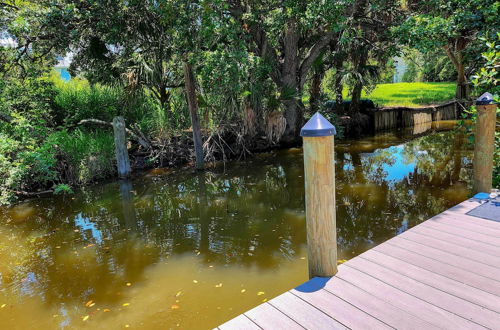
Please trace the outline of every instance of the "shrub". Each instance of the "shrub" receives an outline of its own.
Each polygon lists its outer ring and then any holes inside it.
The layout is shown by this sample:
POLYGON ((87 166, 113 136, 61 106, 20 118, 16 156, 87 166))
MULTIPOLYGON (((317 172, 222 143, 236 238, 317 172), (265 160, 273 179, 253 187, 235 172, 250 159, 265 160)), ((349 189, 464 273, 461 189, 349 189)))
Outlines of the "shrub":
POLYGON ((56 132, 50 135, 47 139, 42 148, 54 157, 55 161, 54 167, 59 176, 58 181, 72 185, 78 185, 85 184, 114 175, 115 171, 114 160, 115 162, 113 136, 111 131, 86 131, 78 129, 71 132, 65 130, 56 132))

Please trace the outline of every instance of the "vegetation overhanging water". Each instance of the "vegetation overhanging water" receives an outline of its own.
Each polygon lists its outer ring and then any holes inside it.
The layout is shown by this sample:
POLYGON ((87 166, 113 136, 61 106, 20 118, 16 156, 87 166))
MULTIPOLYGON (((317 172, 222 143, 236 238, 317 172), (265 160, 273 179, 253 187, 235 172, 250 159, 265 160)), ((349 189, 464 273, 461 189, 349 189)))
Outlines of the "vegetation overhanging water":
MULTIPOLYGON (((66 328, 117 329, 125 327, 150 329, 167 328, 197 329, 213 327, 307 280, 307 272, 302 149, 290 149, 256 156, 244 162, 234 162, 207 172, 194 174, 190 171, 154 170, 131 181, 123 181, 85 188, 76 195, 34 199, 0 211, 0 329, 43 329, 66 328)), ((379 134, 375 136, 351 141, 338 141, 336 147, 336 180, 339 262, 352 257, 400 233, 466 198, 469 192, 471 155, 463 136, 455 131, 441 131, 415 139, 416 128, 379 134)))

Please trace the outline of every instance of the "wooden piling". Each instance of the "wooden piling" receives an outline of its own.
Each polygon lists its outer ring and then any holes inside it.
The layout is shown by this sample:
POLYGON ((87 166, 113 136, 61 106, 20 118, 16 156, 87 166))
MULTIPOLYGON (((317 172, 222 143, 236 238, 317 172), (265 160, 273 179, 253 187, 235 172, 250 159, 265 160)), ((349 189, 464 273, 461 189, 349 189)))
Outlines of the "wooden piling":
POLYGON ((474 193, 483 192, 490 193, 492 186, 493 157, 495 146, 495 140, 496 114, 497 104, 476 104, 477 116, 475 132, 474 163, 473 186, 474 193))
POLYGON ((118 116, 113 118, 113 126, 115 146, 115 150, 117 162, 117 166, 118 176, 122 178, 130 176, 131 170, 129 158, 127 147, 127 143, 125 127, 125 122, 123 117, 118 116))
POLYGON ((327 277, 334 276, 337 272, 337 253, 336 230, 335 197, 334 143, 335 128, 323 117, 317 112, 302 129, 304 160, 307 237, 309 273, 310 278, 317 277, 327 277))

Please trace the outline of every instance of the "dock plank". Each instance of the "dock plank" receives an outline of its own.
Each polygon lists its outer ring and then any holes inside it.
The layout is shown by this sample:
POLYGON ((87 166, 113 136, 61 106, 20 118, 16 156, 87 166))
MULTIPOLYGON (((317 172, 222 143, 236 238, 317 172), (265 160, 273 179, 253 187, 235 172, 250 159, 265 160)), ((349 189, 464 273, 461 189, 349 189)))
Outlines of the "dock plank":
POLYGON ((372 250, 405 262, 431 272, 468 285, 470 286, 498 296, 499 307, 500 305, 500 283, 498 281, 478 274, 475 269, 471 272, 472 267, 468 267, 462 268, 424 256, 415 252, 397 246, 392 242, 390 242, 376 247, 372 250))
POLYGON ((500 257, 489 255, 462 245, 442 240, 436 239, 428 235, 424 235, 413 230, 412 231, 408 231, 398 236, 398 238, 408 240, 425 246, 430 247, 464 258, 464 260, 473 260, 491 266, 491 267, 500 269, 500 257))
POLYGON ((387 243, 406 250, 407 250, 432 259, 442 263, 457 267, 461 269, 474 269, 474 273, 481 276, 486 277, 494 281, 499 281, 495 286, 500 286, 500 268, 498 268, 479 262, 472 258, 465 258, 445 251, 408 240, 401 237, 396 237, 387 243))
MULTIPOLYGON (((370 250, 362 255, 360 259, 365 259, 383 267, 388 270, 390 270, 419 282, 427 285, 477 305, 495 312, 500 312, 500 297, 460 282, 413 265, 398 259, 389 256, 374 250, 370 250)), ((500 313, 496 315, 500 318, 500 313)), ((358 261, 357 257, 354 261, 358 261)))
POLYGON ((468 216, 464 215, 447 215, 441 214, 426 221, 429 222, 435 222, 447 225, 455 226, 460 228, 488 236, 493 237, 497 239, 496 242, 500 241, 500 229, 493 227, 487 227, 479 225, 474 221, 470 220, 476 217, 468 217, 471 219, 467 219, 468 216))
POLYGON ((407 312, 395 306, 390 304, 383 300, 339 278, 334 277, 327 283, 325 288, 327 290, 367 313, 380 320, 391 327, 399 329, 438 329, 438 327, 423 320, 419 317, 413 314, 407 312))
POLYGON ((239 315, 238 317, 234 318, 223 324, 218 327, 221 330, 258 330, 262 329, 244 315, 239 315))
POLYGON ((357 329, 366 328, 392 329, 388 325, 352 305, 351 302, 348 303, 325 289, 322 289, 311 293, 306 293, 295 290, 290 291, 295 295, 307 302, 313 305, 319 309, 337 320, 349 328, 359 328, 357 329))
POLYGON ((446 292, 413 279, 389 269, 367 259, 361 258, 355 258, 346 266, 351 267, 378 279, 398 289, 421 299, 436 306, 483 326, 492 329, 497 328, 500 321, 500 315, 497 313, 446 292))
POLYGON ((443 329, 451 328, 454 329, 485 329, 485 328, 462 317, 434 305, 417 297, 400 290, 374 277, 347 266, 341 266, 336 276, 382 299, 391 304, 398 305, 396 306, 410 313, 417 313, 422 319, 443 329))
POLYGON ((426 221, 418 226, 428 227, 438 230, 442 232, 453 234, 462 237, 477 241, 486 244, 491 245, 498 249, 500 246, 500 239, 492 236, 482 234, 467 230, 468 229, 463 229, 456 225, 452 225, 440 223, 433 221, 426 221))
POLYGON ((278 330, 288 330, 305 329, 303 327, 277 309, 268 303, 264 303, 244 313, 246 316, 261 328, 272 328, 278 330))
POLYGON ((452 211, 448 210, 440 214, 442 215, 450 218, 457 219, 469 222, 474 224, 478 226, 492 229, 499 230, 499 226, 498 222, 493 221, 489 221, 486 219, 480 218, 466 214, 459 213, 452 211))
POLYGON ((331 278, 316 278, 269 301, 222 325, 219 329, 347 329, 460 329, 500 329, 500 223, 465 214, 481 204, 477 201, 467 200, 383 243, 340 265, 338 274, 331 278))
POLYGON ((269 301, 270 304, 288 316, 296 322, 306 328, 313 329, 348 329, 347 327, 315 307, 289 292, 287 292, 269 301))
POLYGON ((465 237, 459 236, 445 232, 439 230, 431 227, 425 227, 420 225, 412 228, 412 232, 418 233, 444 241, 449 242, 463 246, 471 249, 498 257, 500 257, 500 249, 494 246, 487 244, 465 237))

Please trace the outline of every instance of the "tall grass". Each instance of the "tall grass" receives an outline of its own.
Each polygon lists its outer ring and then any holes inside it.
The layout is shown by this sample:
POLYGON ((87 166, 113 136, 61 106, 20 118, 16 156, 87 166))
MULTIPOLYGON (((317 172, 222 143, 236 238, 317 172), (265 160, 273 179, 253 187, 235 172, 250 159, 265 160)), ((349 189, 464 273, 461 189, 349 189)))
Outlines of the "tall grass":
POLYGON ((107 86, 99 84, 91 85, 86 79, 74 78, 69 81, 64 81, 58 77, 54 76, 52 78, 56 87, 57 93, 55 101, 57 107, 56 116, 57 121, 68 126, 75 126, 80 120, 93 118, 110 122, 116 115, 124 116, 127 122, 141 123, 144 118, 153 114, 156 106, 154 100, 143 93, 132 93, 120 85, 114 86, 107 86))
POLYGON ((65 130, 56 132, 49 136, 41 149, 52 155, 55 159, 55 169, 59 176, 58 181, 72 185, 78 185, 85 184, 109 177, 115 174, 115 160, 113 134, 110 130, 85 131, 81 129, 77 129, 70 132, 65 130))

